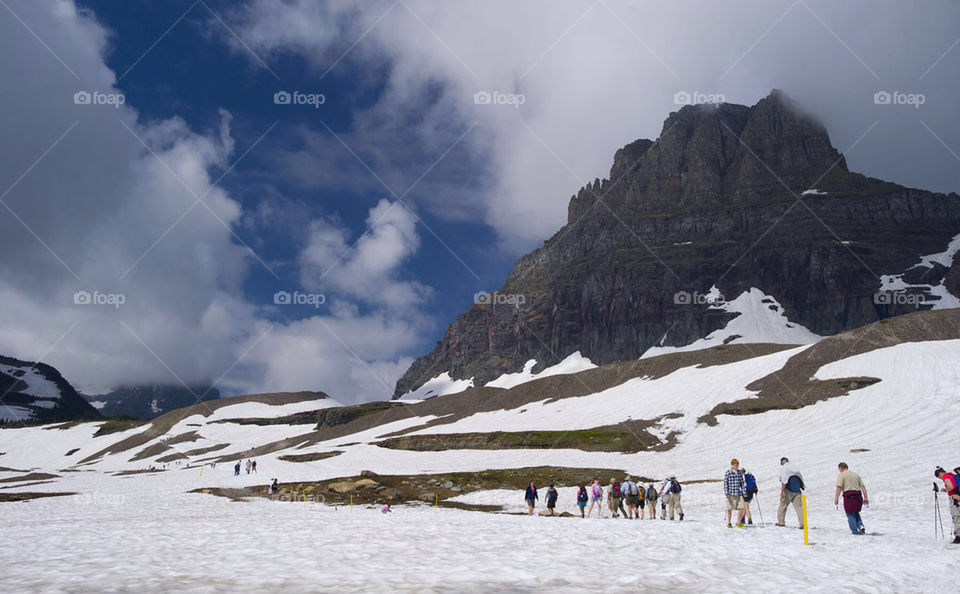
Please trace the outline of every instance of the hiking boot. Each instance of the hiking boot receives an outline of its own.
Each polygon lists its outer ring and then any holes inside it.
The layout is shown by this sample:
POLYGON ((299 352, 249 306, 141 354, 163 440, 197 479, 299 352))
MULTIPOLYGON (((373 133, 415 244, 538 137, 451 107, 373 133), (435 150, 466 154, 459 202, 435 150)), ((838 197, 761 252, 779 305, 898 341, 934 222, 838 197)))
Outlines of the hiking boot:
POLYGON ((752 519, 748 519, 747 522, 749 525, 753 525, 752 519))
POLYGON ((745 528, 746 526, 746 525, 742 523, 738 523, 736 526, 738 527, 736 528, 745 528))
POLYGON ((785 527, 785 524, 779 523, 775 523, 775 526, 780 527, 785 527))
POLYGON ((681 513, 679 515, 679 519, 681 522, 684 518, 684 515, 685 514, 681 513))
POLYGON ((956 536, 952 542, 952 544, 960 544, 960 536, 956 536))
POLYGON ((733 527, 733 525, 729 523, 728 522, 727 527, 728 529, 732 529, 733 527))
POLYGON ((859 526, 858 529, 858 534, 862 535, 865 534, 865 527, 863 526, 859 526))
POLYGON ((800 525, 802 526, 797 527, 801 530, 805 529, 804 528, 804 526, 800 525))

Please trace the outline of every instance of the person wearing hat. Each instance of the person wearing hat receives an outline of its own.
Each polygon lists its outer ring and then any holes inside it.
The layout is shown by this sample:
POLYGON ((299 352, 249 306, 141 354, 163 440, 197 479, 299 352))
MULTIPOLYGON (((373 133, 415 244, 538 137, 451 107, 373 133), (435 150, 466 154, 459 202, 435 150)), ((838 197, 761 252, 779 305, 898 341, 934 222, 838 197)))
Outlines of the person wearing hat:
POLYGON ((631 477, 627 475, 624 480, 621 487, 624 502, 626 503, 627 509, 625 516, 629 519, 639 519, 639 514, 638 509, 640 498, 640 490, 637 484, 633 482, 631 477))
POLYGON ((611 478, 609 486, 607 488, 607 499, 608 507, 611 513, 611 517, 615 518, 619 517, 619 510, 622 509, 622 492, 619 484, 615 478, 611 478))
POLYGON ((780 473, 781 493, 778 509, 776 526, 784 527, 787 507, 792 505, 796 513, 798 519, 799 527, 803 529, 802 500, 801 494, 804 487, 802 475, 786 457, 782 457, 780 460, 781 469, 780 473))
POLYGON ((675 510, 679 515, 680 522, 684 519, 684 515, 681 504, 681 486, 675 475, 671 475, 664 480, 659 491, 659 495, 661 499, 662 510, 662 519, 666 519, 669 511, 669 520, 674 520, 675 510))

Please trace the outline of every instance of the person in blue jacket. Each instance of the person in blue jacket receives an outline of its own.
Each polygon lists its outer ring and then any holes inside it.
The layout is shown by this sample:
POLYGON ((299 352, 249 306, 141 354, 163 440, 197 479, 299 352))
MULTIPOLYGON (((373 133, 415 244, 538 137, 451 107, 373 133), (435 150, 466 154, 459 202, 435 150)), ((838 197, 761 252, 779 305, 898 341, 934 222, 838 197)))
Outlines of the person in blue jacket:
POLYGON ((537 490, 535 486, 534 481, 531 481, 525 491, 525 500, 527 505, 529 509, 528 514, 532 515, 534 511, 535 504, 538 498, 537 490))

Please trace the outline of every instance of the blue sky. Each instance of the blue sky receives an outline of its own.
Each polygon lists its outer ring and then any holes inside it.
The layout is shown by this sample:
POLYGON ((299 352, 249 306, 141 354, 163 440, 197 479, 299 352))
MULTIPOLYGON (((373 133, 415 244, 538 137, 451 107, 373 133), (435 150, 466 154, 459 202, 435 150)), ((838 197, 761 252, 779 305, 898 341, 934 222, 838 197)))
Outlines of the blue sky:
POLYGON ((616 149, 639 138, 656 138, 679 93, 722 95, 726 101, 751 105, 777 87, 822 120, 853 171, 944 193, 960 189, 960 129, 955 124, 960 91, 959 6, 946 0, 911 7, 898 2, 820 0, 640 3, 617 0, 456 3, 431 0, 373 0, 364 3, 251 0, 86 1, 6 0, 0 11, 0 51, 15 58, 0 63, 0 206, 0 308, 0 353, 55 364, 76 387, 92 394, 128 383, 215 384, 225 393, 322 389, 345 403, 385 398, 414 358, 429 351, 477 291, 498 288, 516 260, 564 226, 569 197, 586 183, 607 176, 616 149), (273 95, 280 91, 324 95, 323 105, 277 105, 273 95), (325 295, 321 306, 274 304, 277 291, 325 295), (923 106, 875 104, 878 91, 923 95, 923 106), (77 94, 123 98, 122 105, 77 102, 77 94))

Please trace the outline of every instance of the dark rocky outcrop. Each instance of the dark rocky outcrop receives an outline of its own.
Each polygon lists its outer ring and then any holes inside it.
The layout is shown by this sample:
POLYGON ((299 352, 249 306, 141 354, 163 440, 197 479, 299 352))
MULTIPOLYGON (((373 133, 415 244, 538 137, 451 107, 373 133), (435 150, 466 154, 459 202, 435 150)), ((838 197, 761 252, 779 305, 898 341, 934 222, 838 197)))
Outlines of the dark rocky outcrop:
POLYGON ((13 426, 24 424, 36 424, 66 421, 100 419, 101 415, 79 395, 69 382, 65 379, 55 367, 39 362, 34 363, 0 355, 0 425, 7 424, 13 426))
MULTIPOLYGON (((528 359, 537 359, 539 369, 578 351, 598 365, 636 358, 653 345, 686 345, 723 326, 732 314, 696 304, 675 303, 676 292, 706 293, 714 284, 730 299, 754 286, 777 299, 789 319, 821 335, 829 335, 915 310, 917 305, 876 303, 882 275, 906 273, 923 255, 942 252, 960 229, 960 197, 904 187, 851 172, 820 122, 798 109, 782 92, 775 91, 755 105, 687 106, 668 116, 658 141, 638 140, 617 151, 609 178, 588 184, 569 200, 568 223, 540 248, 520 258, 499 293, 523 296, 523 304, 474 305, 458 317, 432 352, 416 360, 396 385, 397 397, 443 372, 480 384, 521 368, 528 359), (825 193, 802 194, 813 188, 825 193)), ((920 284, 940 284, 960 296, 960 267, 913 268, 920 284)), ((925 309, 936 299, 927 292, 925 309)))

